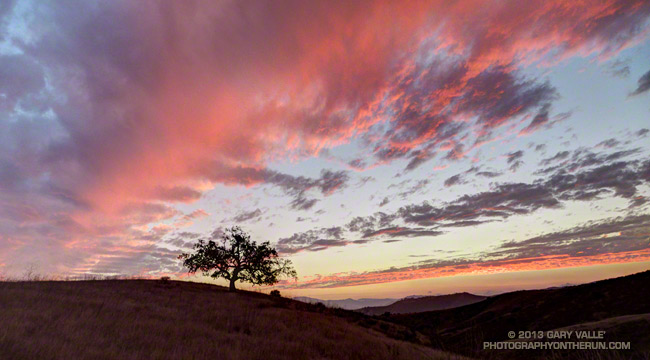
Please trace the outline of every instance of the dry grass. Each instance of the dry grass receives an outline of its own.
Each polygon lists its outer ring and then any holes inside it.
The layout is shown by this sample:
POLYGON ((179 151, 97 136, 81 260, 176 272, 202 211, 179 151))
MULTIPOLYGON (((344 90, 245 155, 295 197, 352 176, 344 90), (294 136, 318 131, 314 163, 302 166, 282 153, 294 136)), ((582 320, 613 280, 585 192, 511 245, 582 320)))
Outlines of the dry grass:
POLYGON ((0 282, 0 358, 15 359, 313 359, 451 359, 451 355, 411 343, 391 339, 375 331, 352 324, 344 318, 317 312, 315 307, 308 307, 293 301, 250 292, 228 293, 224 288, 205 284, 148 280, 106 280, 90 281, 0 282))

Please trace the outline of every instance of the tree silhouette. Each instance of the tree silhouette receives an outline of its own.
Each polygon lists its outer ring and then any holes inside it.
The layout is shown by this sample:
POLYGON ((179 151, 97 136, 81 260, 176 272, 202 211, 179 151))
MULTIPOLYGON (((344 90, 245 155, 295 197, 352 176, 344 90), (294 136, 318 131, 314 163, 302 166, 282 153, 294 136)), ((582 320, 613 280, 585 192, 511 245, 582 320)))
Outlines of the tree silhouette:
POLYGON ((239 227, 235 226, 226 230, 219 244, 212 240, 200 240, 194 246, 195 252, 191 254, 183 253, 178 258, 184 260, 183 265, 188 268, 190 273, 201 271, 204 275, 216 278, 224 278, 230 282, 230 291, 235 291, 235 281, 249 282, 255 285, 272 285, 278 282, 280 276, 296 277, 297 273, 293 268, 290 260, 283 259, 279 257, 275 248, 271 247, 269 241, 258 244, 250 240, 250 236, 239 227))

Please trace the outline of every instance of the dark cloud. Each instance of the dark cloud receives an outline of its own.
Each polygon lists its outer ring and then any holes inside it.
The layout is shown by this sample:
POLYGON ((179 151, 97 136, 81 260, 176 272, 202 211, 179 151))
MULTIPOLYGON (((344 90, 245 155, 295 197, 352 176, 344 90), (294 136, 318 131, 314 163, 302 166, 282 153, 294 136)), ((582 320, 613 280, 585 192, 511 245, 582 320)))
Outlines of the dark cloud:
POLYGON ((380 202, 379 207, 382 207, 388 204, 390 201, 388 197, 384 197, 384 199, 380 202))
POLYGON ((620 143, 620 141, 616 139, 612 138, 600 142, 595 146, 599 147, 612 148, 618 146, 620 143))
POLYGON ((421 237, 425 236, 429 237, 443 234, 443 231, 431 230, 424 228, 412 228, 396 226, 379 229, 363 233, 362 238, 366 239, 380 236, 397 237, 421 237))
POLYGON ((650 70, 643 75, 639 78, 637 88, 628 96, 634 96, 639 95, 646 92, 650 89, 650 70))
POLYGON ((572 162, 568 165, 566 170, 571 172, 576 171, 582 168, 606 164, 626 158, 641 153, 639 148, 634 149, 621 150, 611 153, 595 153, 587 149, 579 149, 575 151, 572 157, 572 162))
POLYGON ((235 223, 249 222, 249 221, 253 220, 256 222, 260 220, 260 218, 263 214, 262 210, 260 208, 250 211, 243 211, 239 213, 235 216, 231 218, 231 221, 235 223))
POLYGON ((419 193, 424 192, 424 191, 428 185, 429 185, 430 181, 429 179, 423 179, 418 181, 413 185, 400 193, 397 195, 403 199, 405 199, 419 193))
POLYGON ((295 199, 290 202, 290 207, 295 210, 308 210, 312 208, 318 201, 318 199, 308 199, 303 196, 305 195, 299 194, 295 199))
POLYGON ((532 133, 548 123, 549 119, 550 104, 546 103, 548 104, 544 104, 537 114, 535 115, 533 119, 528 126, 520 131, 520 135, 528 134, 532 133))
MULTIPOLYGON (((560 164, 537 170, 535 174, 549 174, 562 169, 568 172, 574 172, 584 168, 607 164, 639 153, 641 149, 630 149, 617 151, 613 153, 595 153, 585 148, 581 148, 574 151, 570 160, 567 160, 560 164)), ((556 159, 550 158, 542 161, 541 165, 550 164, 554 160, 559 160, 567 158, 565 152, 559 152, 556 156, 560 156, 556 159)))
POLYGON ((463 183, 463 179, 461 174, 457 174, 448 178, 444 181, 444 186, 448 187, 456 185, 461 184, 463 183))
POLYGON ((576 227, 531 238, 519 242, 513 241, 504 243, 498 249, 486 255, 491 256, 504 256, 510 258, 519 258, 536 257, 544 255, 565 254, 578 257, 610 253, 636 251, 650 248, 648 241, 648 232, 650 228, 650 215, 633 215, 633 216, 613 218, 599 221, 590 222, 576 227))
POLYGON ((337 239, 341 239, 343 235, 344 229, 341 227, 335 226, 337 227, 333 227, 323 228, 321 230, 322 233, 331 238, 337 239))
POLYGON ((458 143, 454 145, 452 149, 448 151, 446 155, 442 159, 449 160, 458 160, 463 158, 465 154, 465 150, 464 152, 465 147, 462 143, 458 143))
POLYGON ((472 195, 465 195, 440 207, 433 206, 426 202, 419 205, 410 205, 400 208, 398 213, 404 222, 424 226, 443 226, 447 223, 454 223, 459 221, 478 220, 486 218, 507 218, 514 215, 530 214, 540 208, 552 208, 559 207, 560 203, 549 190, 539 184, 530 184, 517 183, 513 184, 500 184, 493 190, 472 195))
POLYGON ((350 178, 347 172, 341 171, 322 170, 320 179, 317 180, 317 186, 321 191, 323 195, 329 195, 335 192, 344 188, 350 178))
POLYGON ((371 216, 363 217, 358 216, 354 218, 346 225, 346 229, 351 232, 365 233, 369 233, 373 232, 377 228, 383 228, 391 226, 392 222, 398 217, 395 215, 390 215, 382 212, 378 212, 371 216))
POLYGON ((480 171, 475 173, 478 176, 489 178, 494 178, 503 175, 502 173, 490 171, 480 171))
POLYGON ((350 221, 346 226, 347 229, 352 232, 369 232, 374 231, 376 220, 374 216, 367 217, 363 217, 357 216, 350 221))
POLYGON ((304 251, 321 251, 331 247, 340 247, 355 243, 364 243, 364 240, 350 241, 342 239, 343 228, 333 227, 331 228, 323 228, 311 230, 301 233, 296 233, 289 237, 279 239, 277 249, 282 253, 289 254, 304 251))
POLYGON ((637 192, 637 187, 648 181, 647 175, 645 174, 650 166, 650 161, 640 164, 637 162, 627 162, 622 161, 614 163, 598 166, 588 170, 575 173, 569 172, 563 169, 554 174, 546 181, 545 185, 553 191, 560 200, 592 200, 601 195, 614 193, 614 195, 629 199, 633 199, 637 192))
POLYGON ((523 161, 520 159, 523 157, 524 153, 522 150, 518 150, 518 151, 510 153, 507 154, 507 162, 509 166, 509 169, 514 172, 515 171, 522 165, 523 165, 523 161))
POLYGON ((605 72, 610 75, 615 77, 622 78, 622 79, 626 78, 630 75, 630 71, 629 60, 623 60, 617 59, 606 66, 605 72))
MULTIPOLYGON (((472 167, 471 167, 463 173, 462 174, 458 174, 459 178, 460 179, 452 179, 453 177, 446 180, 453 182, 457 181, 455 180, 463 181, 464 175, 475 174, 476 176, 488 178, 494 178, 503 175, 503 173, 494 171, 485 171, 481 170, 482 166, 473 165, 472 167)), ((446 183, 445 181, 445 185, 447 185, 446 183)))
POLYGON ((367 183, 376 181, 376 179, 374 177, 370 176, 364 176, 360 178, 359 178, 356 186, 358 187, 362 187, 366 185, 367 183))
POLYGON ((201 233, 189 232, 184 231, 173 235, 165 239, 165 243, 167 243, 183 249, 188 249, 193 247, 193 246, 201 236, 201 233))
POLYGON ((569 157, 570 153, 569 151, 560 151, 553 156, 542 160, 539 165, 546 166, 547 166, 552 163, 563 160, 569 157))
POLYGON ((434 155, 425 150, 415 150, 417 151, 412 151, 409 155, 410 160, 405 168, 406 172, 413 170, 419 167, 419 166, 432 159, 434 155))
POLYGON ((294 198, 289 204, 292 209, 299 210, 310 210, 318 201, 318 199, 308 198, 308 192, 312 189, 318 189, 323 196, 328 196, 347 187, 350 179, 349 174, 345 171, 340 171, 322 170, 319 178, 310 178, 302 176, 295 176, 278 172, 273 170, 239 166, 235 167, 230 167, 217 163, 212 165, 207 169, 199 170, 206 174, 207 178, 213 181, 222 182, 228 184, 238 184, 248 186, 256 184, 267 184, 277 186, 286 194, 294 198))
POLYGON ((352 168, 358 170, 363 170, 367 167, 367 163, 362 159, 357 158, 348 162, 348 165, 352 168))

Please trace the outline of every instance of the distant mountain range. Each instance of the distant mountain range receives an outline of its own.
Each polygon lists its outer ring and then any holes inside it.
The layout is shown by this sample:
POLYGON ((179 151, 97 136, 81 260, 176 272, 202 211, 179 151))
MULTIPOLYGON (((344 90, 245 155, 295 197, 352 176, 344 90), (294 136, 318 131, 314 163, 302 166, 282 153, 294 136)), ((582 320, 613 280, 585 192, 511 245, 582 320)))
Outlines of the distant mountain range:
POLYGON ((369 298, 353 299, 325 300, 315 298, 307 297, 295 297, 292 299, 299 301, 312 304, 321 303, 328 307, 335 308, 339 308, 349 310, 355 310, 367 307, 376 307, 388 305, 394 303, 400 299, 387 298, 379 299, 369 298))
POLYGON ((538 359, 559 358, 596 359, 647 359, 650 354, 650 270, 636 274, 574 286, 567 286, 537 290, 516 291, 489 297, 476 303, 444 310, 386 316, 381 318, 405 326, 428 337, 435 347, 478 358, 538 359), (508 341, 508 331, 546 331, 559 330, 591 330, 606 331, 606 341, 616 341, 631 342, 632 348, 621 353, 610 352, 604 353, 609 357, 585 357, 584 352, 571 352, 517 351, 507 352, 483 351, 480 345, 485 341, 508 341))
POLYGON ((356 310, 367 315, 381 315, 386 313, 397 314, 415 313, 429 311, 449 309, 471 304, 481 301, 488 297, 475 295, 466 292, 453 294, 434 296, 413 296, 405 298, 388 305, 382 306, 366 307, 356 310))
POLYGON ((471 304, 486 298, 485 296, 479 296, 464 292, 455 294, 431 296, 417 295, 411 295, 401 299, 389 298, 373 298, 325 300, 311 297, 294 297, 293 299, 299 301, 312 304, 321 303, 330 308, 337 308, 349 310, 354 310, 369 315, 381 315, 387 312, 394 314, 399 314, 448 309, 471 304))
MULTIPOLYGON (((368 298, 354 299, 350 298, 344 299, 326 300, 304 296, 294 297, 292 299, 303 302, 313 304, 321 303, 328 307, 359 311, 367 315, 381 315, 387 312, 394 314, 402 314, 449 309, 471 304, 485 299, 498 294, 475 295, 467 292, 442 295, 410 295, 403 298, 368 298)), ((574 286, 574 284, 566 283, 566 284, 548 288, 546 289, 557 289, 569 286, 574 286)))

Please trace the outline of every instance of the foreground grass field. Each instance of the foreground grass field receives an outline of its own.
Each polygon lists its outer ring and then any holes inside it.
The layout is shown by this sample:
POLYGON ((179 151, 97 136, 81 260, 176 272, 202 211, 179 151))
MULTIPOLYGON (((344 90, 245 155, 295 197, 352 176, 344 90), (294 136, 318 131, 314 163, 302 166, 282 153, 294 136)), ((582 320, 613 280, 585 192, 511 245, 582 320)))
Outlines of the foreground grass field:
POLYGON ((229 293, 225 288, 211 285, 183 282, 167 282, 148 280, 105 280, 101 281, 37 282, 0 282, 0 359, 292 359, 456 359, 457 357, 409 342, 392 339, 374 330, 357 325, 345 318, 333 315, 321 307, 250 292, 229 293))

